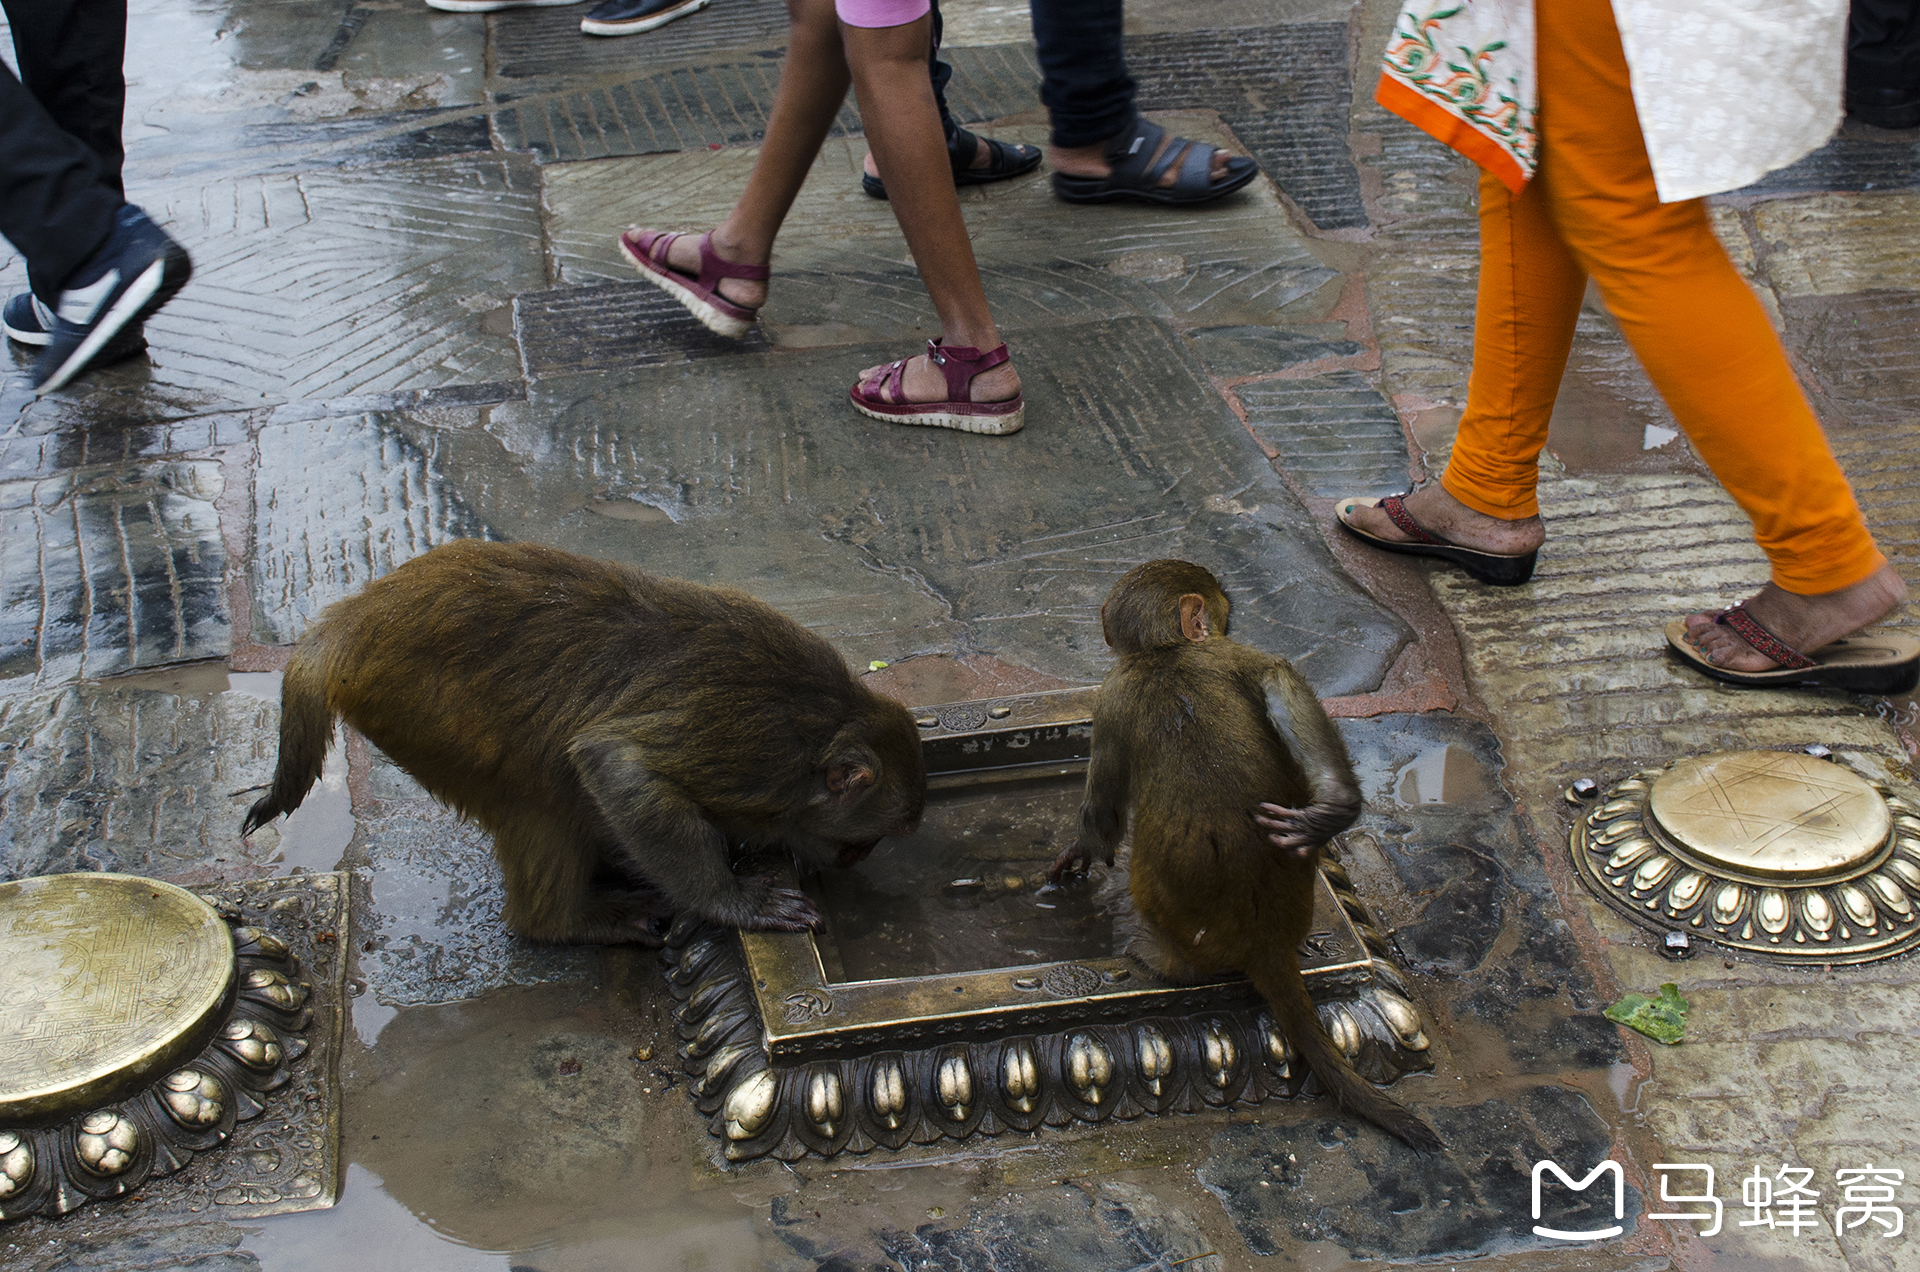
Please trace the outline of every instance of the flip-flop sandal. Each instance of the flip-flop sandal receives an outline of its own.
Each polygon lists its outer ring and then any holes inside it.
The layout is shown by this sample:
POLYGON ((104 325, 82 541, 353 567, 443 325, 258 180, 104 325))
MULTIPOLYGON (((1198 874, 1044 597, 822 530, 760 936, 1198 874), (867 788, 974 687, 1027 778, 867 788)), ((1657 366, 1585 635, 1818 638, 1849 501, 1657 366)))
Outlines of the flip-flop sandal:
POLYGON ((1537 550, 1512 554, 1483 551, 1456 545, 1427 531, 1404 508, 1407 492, 1378 499, 1351 497, 1341 500, 1335 507, 1336 518, 1343 528, 1366 544, 1389 552, 1441 558, 1461 567, 1478 580, 1498 586, 1513 586, 1529 582, 1536 564, 1537 550), (1350 513, 1358 507, 1380 507, 1412 541, 1389 540, 1367 532, 1348 520, 1350 513))
MULTIPOLYGON (((986 138, 990 161, 984 169, 972 167, 980 138, 966 129, 958 129, 947 142, 951 169, 957 186, 991 183, 1010 179, 1031 171, 1041 163, 1042 153, 1038 147, 986 138)), ((862 172, 862 190, 871 197, 885 200, 888 196, 881 177, 862 172)))
POLYGON ((1862 632, 1830 643, 1806 655, 1774 636, 1740 605, 1716 614, 1715 621, 1728 627, 1757 652, 1780 665, 1764 672, 1737 671, 1717 666, 1689 642, 1684 618, 1668 623, 1665 633, 1670 648, 1703 674, 1721 682, 1744 687, 1816 686, 1870 694, 1906 693, 1920 684, 1920 639, 1862 632))
POLYGON ((948 428, 980 434, 1008 435, 1024 427, 1024 394, 1018 394, 1010 401, 977 403, 969 400, 971 380, 986 371, 1010 360, 1005 342, 989 352, 969 347, 945 346, 938 339, 927 342, 927 354, 946 377, 948 400, 934 403, 904 402, 903 380, 908 359, 898 360, 852 388, 848 397, 857 411, 868 417, 895 423, 948 428))
POLYGON ((1229 158, 1226 176, 1217 182, 1211 176, 1215 146, 1178 137, 1169 138, 1166 130, 1140 116, 1132 124, 1109 141, 1104 155, 1111 169, 1105 178, 1084 177, 1055 172, 1051 179, 1056 196, 1068 202, 1097 203, 1126 199, 1164 205, 1205 203, 1236 191, 1250 183, 1259 171, 1252 160, 1237 156, 1229 158), (1176 160, 1180 166, 1173 185, 1162 187, 1160 181, 1176 160))
POLYGON ((646 230, 635 227, 621 234, 618 242, 624 256, 641 271, 643 277, 675 298, 701 323, 717 334, 735 339, 745 336, 754 325, 759 309, 742 306, 722 296, 716 288, 725 277, 764 282, 770 278, 769 266, 740 264, 724 260, 711 248, 712 231, 703 234, 699 243, 701 266, 697 278, 676 271, 666 264, 672 243, 683 233, 646 230))

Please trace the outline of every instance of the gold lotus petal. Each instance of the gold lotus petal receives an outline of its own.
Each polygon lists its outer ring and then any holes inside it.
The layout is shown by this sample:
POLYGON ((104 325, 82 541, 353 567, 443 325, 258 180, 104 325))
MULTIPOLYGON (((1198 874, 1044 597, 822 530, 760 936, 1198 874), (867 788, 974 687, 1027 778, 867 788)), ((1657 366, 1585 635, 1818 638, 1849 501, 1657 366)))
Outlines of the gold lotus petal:
POLYGON ((1677 913, 1686 911, 1699 902, 1705 894, 1709 881, 1708 877, 1697 871, 1690 870, 1683 872, 1674 882, 1667 892, 1667 903, 1671 910, 1677 913))
POLYGON ((1359 1058, 1364 1038, 1359 1024, 1344 1004, 1335 1004, 1330 1013, 1332 1019, 1325 1020, 1328 1033, 1350 1061, 1359 1058))
POLYGON ((950 1053, 940 1062, 936 1077, 936 1089, 940 1102, 948 1111, 949 1117, 956 1121, 965 1120, 972 1097, 972 1078, 964 1055, 950 1053))
POLYGON ((1593 811, 1589 816, 1589 823, 1594 825, 1620 817, 1629 813, 1636 813, 1642 808, 1644 801, 1640 799, 1613 799, 1593 811))
POLYGON ((1920 893, 1920 864, 1897 857, 1889 859, 1883 867, 1883 871, 1900 881, 1910 891, 1920 893))
POLYGON ((1866 891, 1851 882, 1837 888, 1837 894, 1842 910, 1855 925, 1870 930, 1877 925, 1878 915, 1872 899, 1866 891))
POLYGON ((1880 871, 1866 877, 1866 883, 1884 906, 1896 915, 1904 918, 1912 913, 1912 904, 1906 893, 1895 880, 1880 871))
POLYGON ((1749 897, 1748 889, 1736 882, 1729 882, 1722 885, 1716 894, 1712 906, 1712 917, 1714 922, 1722 926, 1730 926, 1738 921, 1746 907, 1749 897))
POLYGON ((1422 1029, 1416 1007, 1406 999, 1388 990, 1376 988, 1373 993, 1374 1003, 1401 1046, 1411 1050, 1425 1050, 1430 1044, 1422 1029))
POLYGON ((1778 935, 1786 930, 1791 918, 1786 894, 1778 888, 1764 888, 1759 894, 1757 909, 1759 921, 1763 929, 1770 934, 1778 935))
POLYGON ((1202 1052, 1203 1068, 1210 1081, 1217 1087, 1225 1087, 1230 1082, 1234 1065, 1237 1058, 1237 1050, 1233 1040, 1222 1022, 1212 1020, 1202 1031, 1202 1052))
POLYGON ((773 1113, 778 1082, 772 1069, 762 1069, 742 1083, 728 1096, 724 1107, 725 1131, 728 1139, 738 1141, 752 1138, 765 1128, 773 1113))
POLYGON ((1663 855, 1656 855, 1642 863, 1633 876, 1632 887, 1634 891, 1646 891, 1659 886, 1668 876, 1678 864, 1674 858, 1663 855))
POLYGON ((1135 1041, 1142 1076, 1150 1080, 1157 1080, 1171 1073, 1173 1065, 1173 1054, 1170 1044, 1161 1028, 1151 1024, 1143 1024, 1135 1028, 1135 1041))
POLYGON ((1657 845, 1649 838, 1637 838, 1619 844, 1608 858, 1608 869, 1614 871, 1625 870, 1655 850, 1657 845))
POLYGON ((1816 889, 1808 889, 1799 894, 1799 907, 1802 919, 1808 928, 1818 934, 1825 934, 1832 929, 1836 917, 1834 907, 1824 894, 1816 889))
POLYGON ((1644 824, 1639 818, 1627 818, 1615 821, 1604 828, 1593 832, 1590 837, 1591 842, 1600 845, 1610 845, 1630 835, 1644 833, 1644 824))

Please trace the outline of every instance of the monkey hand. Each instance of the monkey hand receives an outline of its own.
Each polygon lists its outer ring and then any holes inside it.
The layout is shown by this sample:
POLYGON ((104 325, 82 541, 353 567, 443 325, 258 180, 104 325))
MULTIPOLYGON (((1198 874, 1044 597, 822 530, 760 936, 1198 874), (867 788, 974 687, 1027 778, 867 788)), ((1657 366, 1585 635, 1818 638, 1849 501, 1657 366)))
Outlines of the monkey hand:
POLYGON ((1067 876, 1083 876, 1089 871, 1095 852, 1099 851, 1106 865, 1112 866, 1115 857, 1111 850, 1099 850, 1097 846, 1083 839, 1059 854, 1048 870, 1048 877, 1051 882, 1057 883, 1067 876))
POLYGON ((1293 809, 1269 803, 1259 803, 1252 819, 1266 832, 1270 843, 1290 858, 1303 860, 1311 857, 1314 851, 1351 823, 1353 817, 1346 810, 1322 805, 1310 805, 1301 809, 1293 809))
POLYGON ((756 900, 755 913, 735 926, 745 930, 800 932, 819 927, 821 916, 811 900, 800 890, 768 886, 756 900))

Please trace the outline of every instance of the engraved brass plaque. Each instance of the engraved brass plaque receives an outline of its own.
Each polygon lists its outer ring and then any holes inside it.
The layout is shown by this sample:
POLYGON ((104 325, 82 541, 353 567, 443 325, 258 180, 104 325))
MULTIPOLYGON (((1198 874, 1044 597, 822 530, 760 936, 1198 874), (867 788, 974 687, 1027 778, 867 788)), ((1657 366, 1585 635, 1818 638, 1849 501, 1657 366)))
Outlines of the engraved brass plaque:
POLYGON ((1880 852, 1893 825, 1884 800, 1863 777, 1839 765, 1799 752, 1742 751, 1681 760, 1653 782, 1649 802, 1650 817, 1684 850, 1710 864, 1771 880, 1825 876, 1860 868, 1880 852))
POLYGON ((207 902, 171 884, 128 875, 100 873, 31 878, 0 884, 0 1037, 7 1040, 8 1063, 0 1068, 0 1124, 68 1114, 108 1102, 199 1051, 220 1018, 235 976, 234 948, 228 927, 207 902))
POLYGON ((1590 890, 1632 921, 1662 934, 1676 933, 1771 962, 1830 965, 1855 964, 1891 957, 1920 946, 1920 809, 1912 795, 1869 780, 1839 763, 1803 753, 1744 751, 1682 760, 1662 769, 1644 770, 1601 791, 1590 783, 1567 791, 1571 803, 1594 803, 1575 823, 1569 839, 1575 866, 1590 890))

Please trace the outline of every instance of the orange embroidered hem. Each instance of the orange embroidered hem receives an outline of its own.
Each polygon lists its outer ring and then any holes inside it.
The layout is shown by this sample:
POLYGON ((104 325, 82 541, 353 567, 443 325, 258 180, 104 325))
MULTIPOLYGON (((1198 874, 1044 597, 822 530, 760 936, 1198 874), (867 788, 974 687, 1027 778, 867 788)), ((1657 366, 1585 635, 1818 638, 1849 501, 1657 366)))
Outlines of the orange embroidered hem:
POLYGON ((1509 152, 1456 114, 1392 76, 1383 73, 1375 93, 1377 103, 1466 157, 1496 177, 1516 196, 1523 191, 1529 176, 1509 152))

